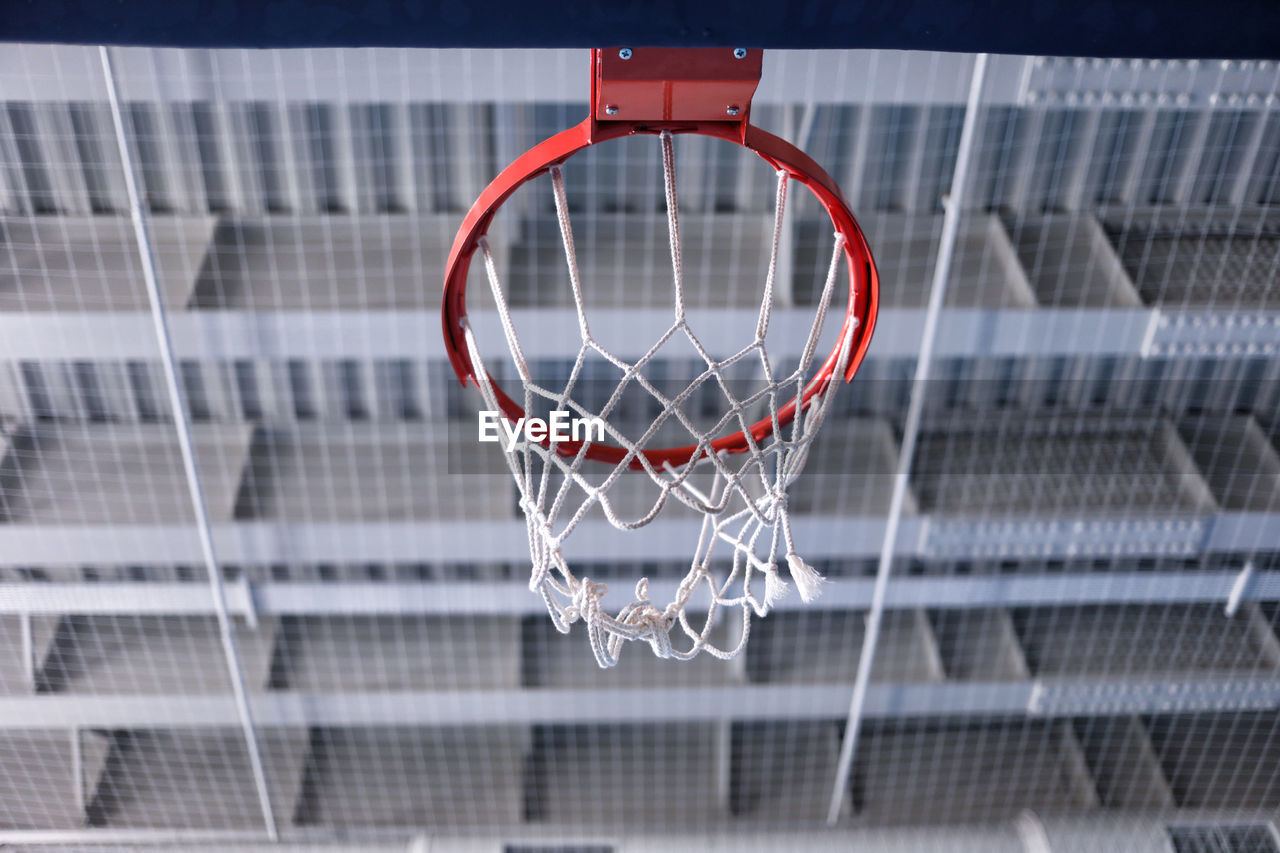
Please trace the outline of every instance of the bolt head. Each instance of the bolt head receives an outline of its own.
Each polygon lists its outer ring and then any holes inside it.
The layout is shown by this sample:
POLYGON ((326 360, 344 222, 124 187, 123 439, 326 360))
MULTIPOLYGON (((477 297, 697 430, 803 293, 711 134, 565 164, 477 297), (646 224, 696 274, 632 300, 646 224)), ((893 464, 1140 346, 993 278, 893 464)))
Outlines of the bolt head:
POLYGON ((632 57, 633 53, 630 48, 622 48, 619 52, 619 57, 623 60, 628 60, 632 57))
POLYGON ((605 106, 605 110, 606 114, 611 115, 615 115, 619 113, 619 107, 616 105, 610 104, 605 106))
POLYGON ((740 108, 737 104, 728 106, 726 111, 728 115, 733 116, 737 116, 740 112, 740 108))
POLYGON ((742 59, 746 58, 747 54, 747 50, 744 48, 735 48, 733 54, 736 59, 742 59))

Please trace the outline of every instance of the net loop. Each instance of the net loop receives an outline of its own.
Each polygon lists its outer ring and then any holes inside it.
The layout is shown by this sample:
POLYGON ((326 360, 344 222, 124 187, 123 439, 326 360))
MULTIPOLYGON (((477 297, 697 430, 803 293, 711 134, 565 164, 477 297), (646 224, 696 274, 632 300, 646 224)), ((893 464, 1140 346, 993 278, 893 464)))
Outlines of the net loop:
MULTIPOLYGON (((851 314, 845 321, 833 368, 815 393, 805 394, 844 250, 845 237, 837 230, 821 297, 795 368, 778 376, 764 344, 772 312, 789 181, 788 173, 779 169, 769 265, 752 342, 727 358, 712 357, 687 320, 672 134, 660 133, 674 306, 673 323, 638 360, 622 359, 594 338, 587 316, 562 168, 555 164, 549 170, 581 345, 563 388, 545 388, 533 379, 487 241, 478 241, 490 287, 515 367, 524 385, 523 412, 540 403, 604 421, 607 441, 620 449, 603 478, 590 476, 586 463, 590 441, 559 447, 528 440, 503 449, 520 494, 519 506, 525 516, 531 556, 530 589, 541 593, 556 630, 567 633, 575 622, 584 622, 597 664, 615 666, 625 642, 644 639, 657 657, 687 660, 703 652, 726 660, 740 653, 749 635, 751 614, 766 615, 789 592, 781 573, 782 560, 801 597, 808 602, 821 592, 822 576, 798 555, 789 513, 788 490, 802 472, 812 444, 848 364, 858 321, 851 314), (564 543, 595 509, 616 529, 631 530, 647 525, 673 500, 703 516, 697 544, 689 569, 664 608, 652 603, 649 579, 640 578, 632 599, 611 616, 606 606, 608 586, 573 574, 563 552, 564 543), (667 343, 678 336, 689 343, 704 365, 681 392, 668 397, 645 376, 645 369, 667 343), (626 388, 639 385, 661 408, 639 439, 631 440, 611 423, 626 388), (589 358, 602 359, 619 370, 618 384, 598 411, 589 411, 572 397, 589 358), (609 492, 625 476, 646 477, 658 493, 648 510, 633 518, 621 512, 609 492), (654 461, 647 447, 666 424, 678 425, 694 438, 693 452, 679 461, 654 461), (693 395, 715 388, 724 398, 727 410, 710 429, 700 429, 685 411, 693 395), (728 372, 744 361, 757 363, 764 380, 754 392, 735 395, 728 372), (724 612, 740 616, 736 640, 725 643, 712 635, 724 612), (731 450, 715 447, 716 436, 737 430, 743 441, 731 450), (754 428, 750 408, 767 406, 771 430, 754 428), (711 488, 700 488, 698 477, 710 474, 711 488), (795 406, 794 416, 779 414, 785 405, 795 406)), ((491 410, 505 410, 464 318, 462 331, 480 391, 491 410)))

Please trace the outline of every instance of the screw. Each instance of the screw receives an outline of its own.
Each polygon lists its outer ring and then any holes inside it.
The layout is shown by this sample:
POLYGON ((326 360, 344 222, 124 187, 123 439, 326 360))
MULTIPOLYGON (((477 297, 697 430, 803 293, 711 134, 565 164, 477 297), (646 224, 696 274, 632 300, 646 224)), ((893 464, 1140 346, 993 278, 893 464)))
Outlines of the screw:
POLYGON ((619 111, 619 107, 616 105, 610 104, 605 106, 605 110, 606 114, 611 115, 616 115, 619 111))
POLYGON ((741 108, 737 105, 731 105, 727 107, 727 114, 731 116, 735 116, 739 114, 741 108))
POLYGON ((628 60, 632 57, 633 53, 630 48, 622 48, 619 52, 619 57, 623 60, 628 60))
POLYGON ((743 48, 735 48, 733 54, 736 59, 742 59, 746 58, 747 54, 747 50, 743 48))

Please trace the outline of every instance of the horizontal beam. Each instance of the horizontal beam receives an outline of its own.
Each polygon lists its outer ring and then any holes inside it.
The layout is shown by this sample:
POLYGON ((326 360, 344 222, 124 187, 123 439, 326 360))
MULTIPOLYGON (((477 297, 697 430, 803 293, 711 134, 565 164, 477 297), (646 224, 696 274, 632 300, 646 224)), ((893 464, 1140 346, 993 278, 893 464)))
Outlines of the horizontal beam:
POLYGON ((1192 59, 1188 60, 1154 60, 1053 57, 1036 57, 1026 81, 1023 103, 1044 104, 1051 106, 1121 108, 1228 108, 1234 110, 1261 110, 1273 108, 1277 103, 1275 87, 1275 63, 1231 60, 1192 59))
MULTIPOLYGON (((566 839, 595 838, 578 826, 559 826, 542 822, 511 827, 489 824, 479 833, 433 831, 424 836, 419 826, 281 826, 282 843, 268 843, 264 832, 231 830, 135 829, 103 827, 50 830, 0 829, 0 845, 161 845, 233 843, 238 853, 279 853, 297 848, 313 852, 322 848, 362 853, 402 853, 428 849, 436 853, 467 853, 479 849, 497 849, 501 843, 561 849, 566 839)), ((740 853, 763 853, 784 849, 889 849, 911 851, 946 849, 964 853, 1023 850, 1010 820, 994 820, 959 824, 845 826, 838 830, 782 832, 753 822, 733 829, 720 825, 713 831, 680 830, 680 838, 689 849, 731 849, 740 853)), ((1275 813, 1264 809, 1149 809, 1118 812, 1096 811, 1047 815, 1042 821, 1051 839, 1061 838, 1065 849, 1075 849, 1082 837, 1119 849, 1139 836, 1164 840, 1167 825, 1270 823, 1275 813)), ((610 844, 620 853, 654 850, 671 846, 671 834, 617 829, 609 833, 610 844)))
POLYGON ((928 521, 919 553, 930 556, 964 558, 1064 558, 1119 555, 1192 556, 1203 552, 1251 550, 1255 542, 1280 540, 1280 533, 1264 529, 1270 513, 1223 513, 1217 518, 1232 519, 1232 523, 1216 524, 1216 517, 1164 515, 1101 516, 1089 517, 1064 511, 1060 514, 1024 517, 1006 515, 996 518, 981 517, 933 517, 928 521))
MULTIPOLYGON (((943 358, 1003 356, 1105 356, 1274 354, 1280 312, 1204 312, 1172 314, 1151 309, 949 309, 942 312, 935 354, 943 358)), ((437 311, 408 309, 391 311, 172 312, 175 354, 182 359, 445 359, 437 311)), ((154 344, 144 334, 149 315, 133 312, 92 312, 80 313, 0 312, 0 360, 157 360, 154 344)), ((596 340, 634 342, 635 352, 615 345, 619 357, 637 358, 672 325, 668 310, 597 310, 590 318, 596 340)), ((530 358, 573 359, 580 341, 576 316, 570 309, 513 310, 516 328, 539 328, 540 333, 523 341, 530 358)), ((711 352, 734 352, 749 342, 758 310, 743 309, 689 310, 690 323, 711 352)), ((923 309, 882 308, 868 358, 907 358, 916 355, 924 321, 923 309)), ((813 319, 813 309, 775 309, 770 336, 783 346, 775 355, 797 357, 813 319)), ((477 340, 502 346, 503 336, 495 315, 482 314, 471 317, 477 340)), ((832 322, 822 340, 829 347, 837 330, 832 322)))
MULTIPOLYGON (((156 845, 158 850, 161 845, 211 845, 208 849, 218 849, 214 845, 234 844, 237 851, 248 853, 249 849, 241 845, 261 842, 264 850, 285 852, 288 848, 270 841, 265 830, 239 830, 233 829, 215 830, 193 829, 120 829, 101 827, 99 828, 44 830, 0 829, 0 845, 49 845, 53 846, 98 844, 117 845, 156 845)), ((386 850, 404 851, 404 844, 387 846, 386 850)))
MULTIPOLYGON (((404 80, 468 79, 467 100, 473 103, 585 103, 587 99, 587 52, 577 49, 503 51, 501 61, 484 61, 484 53, 425 49, 371 51, 326 47, 303 52, 165 51, 142 48, 119 48, 122 96, 127 101, 169 103, 217 99, 228 102, 313 102, 320 91, 330 103, 373 103, 446 102, 459 100, 456 93, 440 85, 406 86, 404 80)), ((1022 56, 996 56, 983 97, 984 106, 1043 105, 1078 109, 1215 108, 1250 111, 1270 109, 1276 105, 1276 64, 1249 60, 1155 60, 1037 57, 1028 70, 1022 56)), ((800 92, 807 103, 962 105, 973 57, 953 53, 876 50, 853 52, 816 52, 769 50, 766 71, 753 101, 757 106, 795 103, 800 92), (850 83, 862 81, 852 98, 850 83), (816 78, 828 84, 814 87, 816 78)), ((0 87, 18 100, 37 102, 104 102, 101 75, 94 72, 94 48, 65 45, 24 45, 5 48, 22 54, 0 77, 0 87)))
MULTIPOLYGON (((352 522, 314 523, 245 523, 213 525, 214 543, 223 562, 238 565, 263 565, 277 563, 418 563, 426 561, 523 563, 529 559, 526 523, 512 519, 488 521, 352 522)), ((199 544, 190 525, 0 525, 0 565, 155 564, 187 564, 199 561, 199 544)), ((810 560, 871 555, 885 522, 874 517, 793 517, 793 530, 810 560)), ((567 556, 574 561, 613 561, 630 554, 641 535, 618 531, 605 521, 587 521, 580 524, 566 548, 567 556)), ((662 536, 644 538, 645 560, 685 561, 694 554, 701 523, 694 519, 680 519, 664 523, 662 536)), ((919 532, 919 520, 912 519, 902 539, 904 555, 910 552, 919 532)))
MULTIPOLYGON (((330 103, 490 102, 503 103, 582 103, 585 118, 588 95, 588 51, 581 49, 506 50, 500 55, 488 51, 317 49, 292 52, 264 52, 231 50, 187 51, 117 48, 123 100, 131 101, 186 102, 216 99, 229 102, 289 101, 314 102, 319 92, 330 103), (465 95, 442 81, 467 79, 465 95)), ((951 53, 872 50, 850 53, 771 50, 766 54, 766 72, 752 103, 778 106, 802 99, 819 103, 847 103, 854 91, 858 103, 963 104, 973 57, 951 53)), ((21 57, 0 74, 0 90, 12 92, 11 99, 44 102, 105 101, 100 74, 93 74, 94 49, 68 45, 21 45, 21 57)), ((998 70, 984 96, 988 103, 1010 105, 1018 102, 1023 57, 995 57, 998 70)))
MULTIPOLYGON (((596 724, 839 719, 846 713, 850 684, 789 685, 776 684, 720 687, 546 688, 479 690, 417 690, 327 693, 283 691, 250 695, 253 717, 259 727, 355 726, 364 727, 478 725, 596 724)), ((1083 716, 1225 710, 1265 710, 1280 707, 1280 683, 1273 679, 1207 678, 1095 683, 1026 681, 877 684, 869 689, 865 713, 872 718, 1000 716, 1083 716)), ((49 695, 0 697, 0 729, 19 730, 77 727, 120 729, 231 727, 239 724, 231 695, 49 695)))
POLYGON ((1102 716, 1134 714, 1266 710, 1280 707, 1280 682, 1275 679, 1221 679, 1146 681, 1125 681, 1055 683, 1035 682, 1027 706, 1028 714, 1048 716, 1102 716))
POLYGON ((1158 312, 1153 331, 1147 344, 1141 354, 1145 356, 1212 357, 1273 356, 1280 352, 1280 312, 1228 311, 1158 312))
MULTIPOLYGON (((1128 557, 1189 557, 1206 554, 1280 550, 1280 512, 1222 512, 1212 515, 1172 520, 1162 515, 1137 515, 1116 520, 1085 517, 1029 516, 996 519, 915 516, 903 520, 897 542, 899 556, 958 559, 1128 557)), ((429 561, 522 563, 528 559, 525 523, 514 519, 464 522, 423 521, 419 522, 245 523, 213 525, 214 542, 224 562, 242 566, 281 563, 417 563, 429 561)), ((188 525, 0 525, 0 566, 111 564, 165 565, 199 562, 200 552, 194 529, 188 525)), ((886 520, 875 516, 793 516, 792 529, 806 559, 814 560, 873 557, 886 520)), ((580 523, 565 550, 570 562, 614 561, 631 554, 638 534, 616 530, 604 520, 580 523)), ((700 525, 695 519, 665 521, 662 535, 643 538, 645 560, 682 562, 693 554, 700 525)))
MULTIPOLYGON (((891 609, 961 609, 1009 607, 1061 607, 1086 604, 1162 604, 1226 602, 1238 574, 1233 572, 1095 572, 1040 575, 982 575, 935 577, 899 577, 887 590, 887 606, 891 609)), ((525 582, 339 582, 273 582, 251 585, 242 578, 227 583, 228 610, 246 619, 253 615, 332 616, 526 615, 544 612, 543 600, 529 591, 525 582)), ((35 583, 0 585, 0 614, 208 615, 214 612, 207 591, 195 583, 135 583, 35 583)), ((794 595, 780 600, 777 610, 854 610, 869 607, 873 582, 870 578, 834 578, 825 585, 821 597, 807 605, 794 595)), ((1242 600, 1280 600, 1280 572, 1256 573, 1242 600)), ((656 600, 666 600, 675 589, 676 580, 652 579, 649 589, 656 600)), ((627 583, 612 584, 605 607, 623 607, 627 583)))

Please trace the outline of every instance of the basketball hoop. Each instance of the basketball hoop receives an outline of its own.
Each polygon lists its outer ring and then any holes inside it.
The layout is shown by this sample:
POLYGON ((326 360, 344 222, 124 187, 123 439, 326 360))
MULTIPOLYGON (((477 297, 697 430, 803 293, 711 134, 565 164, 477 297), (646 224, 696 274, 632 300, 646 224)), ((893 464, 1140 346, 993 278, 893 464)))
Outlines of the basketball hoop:
POLYGON ((878 276, 867 242, 834 181, 801 150, 749 123, 750 102, 761 73, 762 51, 652 48, 592 51, 592 114, 577 126, 545 140, 515 160, 480 195, 463 222, 451 250, 444 287, 443 332, 451 363, 463 384, 474 380, 487 405, 515 424, 540 400, 604 422, 609 441, 527 441, 505 450, 526 517, 532 562, 530 588, 543 596, 555 626, 564 633, 579 619, 586 624, 593 652, 602 668, 615 665, 625 640, 646 640, 658 656, 689 660, 702 650, 728 660, 745 647, 752 610, 763 617, 786 590, 775 560, 781 553, 804 601, 815 597, 822 578, 797 555, 787 508, 787 488, 797 479, 840 380, 851 381, 869 346, 878 306, 878 276), (592 337, 580 279, 562 167, 576 152, 606 141, 642 134, 657 136, 661 149, 675 304, 672 326, 634 362, 618 357, 592 337), (672 137, 696 133, 732 142, 758 155, 776 170, 777 182, 772 248, 753 343, 727 358, 712 358, 687 323, 672 137), (582 345, 563 389, 543 388, 531 375, 486 237, 496 212, 520 186, 542 174, 550 175, 582 345), (701 536, 690 568, 671 602, 660 610, 648 600, 648 580, 638 580, 634 601, 614 616, 601 609, 605 587, 570 571, 560 547, 596 505, 614 527, 629 531, 653 522, 668 500, 676 500, 702 516, 701 536), (775 377, 766 350, 788 187, 793 180, 810 189, 831 218, 835 244, 822 293, 795 371, 775 377), (484 367, 466 312, 466 284, 471 258, 480 250, 511 357, 524 387, 523 405, 507 394, 484 367), (671 338, 685 337, 707 365, 682 393, 665 397, 641 372, 671 338), (626 385, 636 383, 661 403, 661 412, 640 439, 629 439, 607 422, 626 385), (600 412, 589 412, 570 397, 587 355, 606 360, 624 373, 617 388, 600 412), (812 366, 843 255, 850 275, 848 306, 835 346, 815 371, 812 366), (650 510, 638 518, 620 518, 607 493, 623 476, 647 476, 660 493, 650 510), (681 408, 694 390, 714 383, 725 393, 726 412, 711 431, 697 427, 681 408), (758 358, 767 379, 759 390, 739 400, 724 381, 727 367, 758 358), (715 647, 709 639, 720 608, 740 608, 744 627, 732 648, 715 647), (674 421, 696 439, 693 444, 650 448, 661 427, 674 421), (711 469, 711 489, 695 487, 694 471, 711 469), (608 473, 595 484, 583 473, 593 463, 608 473), (769 414, 751 423, 746 410, 762 404, 769 414), (700 627, 690 623, 688 609, 708 611, 700 627), (685 636, 685 648, 672 644, 671 632, 678 625, 685 636), (706 602, 694 603, 693 595, 705 586, 706 602), (716 578, 717 559, 729 569, 716 578))

